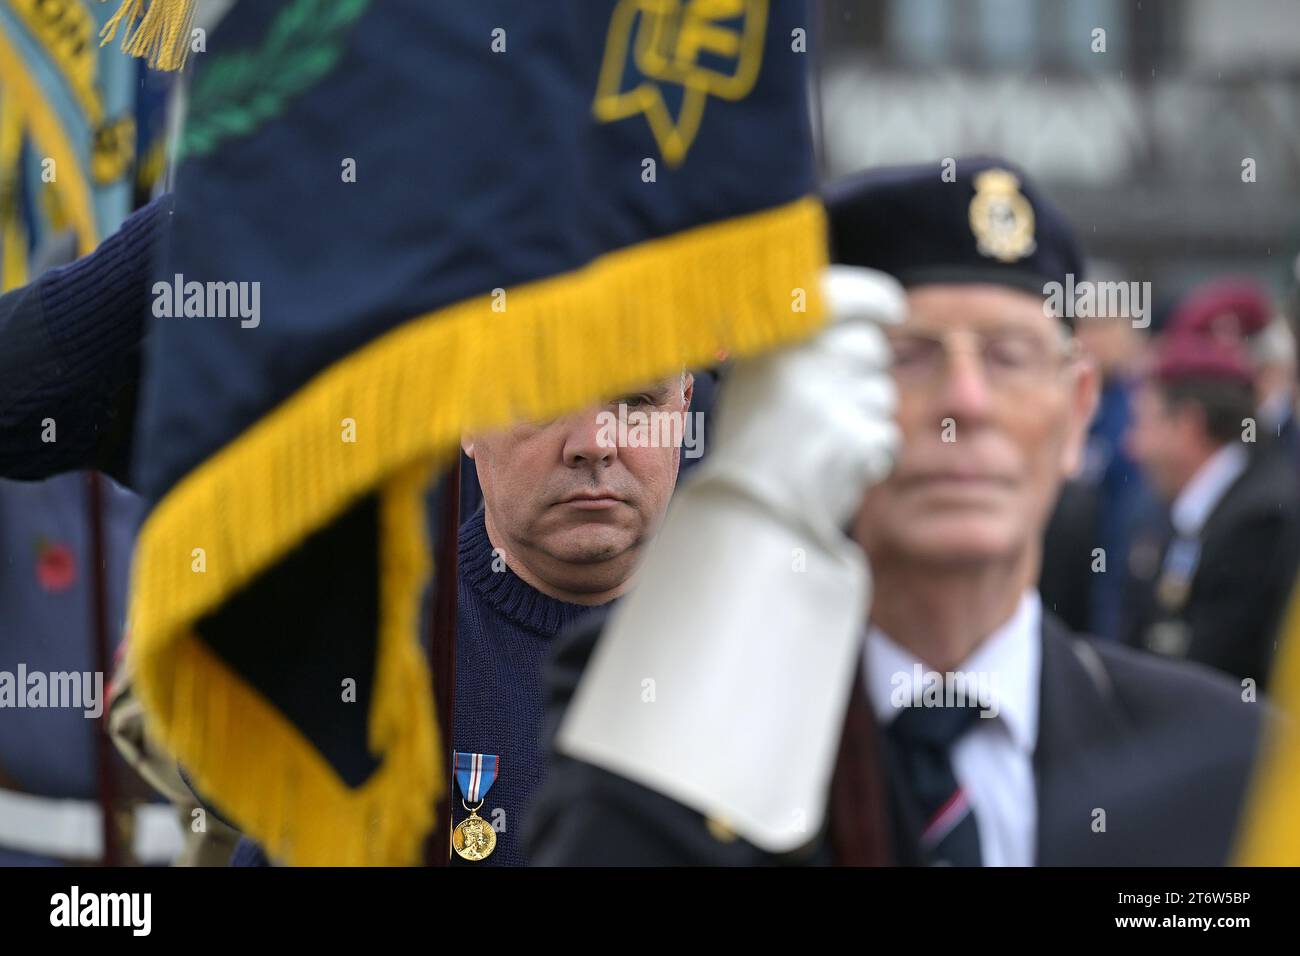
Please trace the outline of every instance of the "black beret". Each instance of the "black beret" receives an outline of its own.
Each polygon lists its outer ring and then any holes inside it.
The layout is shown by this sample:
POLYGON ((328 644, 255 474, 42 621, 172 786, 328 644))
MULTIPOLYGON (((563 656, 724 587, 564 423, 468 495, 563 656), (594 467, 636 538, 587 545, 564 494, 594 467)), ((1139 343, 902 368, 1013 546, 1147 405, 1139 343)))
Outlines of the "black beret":
POLYGON ((905 286, 933 283, 993 282, 1044 295, 1047 282, 1058 282, 1065 287, 1067 273, 1082 281, 1084 265, 1079 243, 1063 214, 1012 164, 993 158, 966 158, 946 166, 941 163, 874 169, 830 185, 823 191, 830 221, 832 262, 869 267, 891 274, 905 286))

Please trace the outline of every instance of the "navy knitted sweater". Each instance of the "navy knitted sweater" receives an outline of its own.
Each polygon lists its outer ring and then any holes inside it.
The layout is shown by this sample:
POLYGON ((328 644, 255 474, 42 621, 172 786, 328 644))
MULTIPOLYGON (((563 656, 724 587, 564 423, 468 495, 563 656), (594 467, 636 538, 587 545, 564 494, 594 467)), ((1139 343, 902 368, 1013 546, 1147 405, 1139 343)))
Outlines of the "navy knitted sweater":
MULTIPOLYGON (((494 558, 481 510, 462 526, 459 537, 459 599, 457 619, 457 656, 453 737, 456 751, 499 755, 499 775, 478 814, 493 823, 497 833, 496 849, 486 861, 466 865, 525 865, 524 817, 543 780, 546 762, 542 738, 544 714, 543 669, 556 635, 591 608, 559 601, 542 594, 509 570, 502 558, 494 558)), ((453 799, 453 816, 457 824, 467 816, 458 787, 453 799)))
MULTIPOLYGON (((572 622, 594 609, 549 598, 512 573, 501 558, 495 558, 481 509, 459 529, 456 673, 453 738, 456 751, 498 755, 499 774, 478 812, 498 832, 494 853, 484 861, 469 863, 452 854, 452 863, 467 865, 526 865, 524 820, 546 771, 546 752, 542 742, 545 705, 542 675, 554 638, 572 622)), ((242 839, 231 860, 231 866, 266 866, 267 860, 255 843, 242 839)), ((456 824, 468 816, 459 789, 453 780, 453 816, 456 824)))
POLYGON ((31 283, 0 296, 0 476, 32 480, 71 470, 98 469, 127 485, 136 390, 140 372, 140 346, 148 326, 153 250, 166 230, 172 197, 164 195, 136 212, 93 252, 68 265, 50 270, 31 283), (44 440, 46 419, 56 422, 55 442, 44 440))

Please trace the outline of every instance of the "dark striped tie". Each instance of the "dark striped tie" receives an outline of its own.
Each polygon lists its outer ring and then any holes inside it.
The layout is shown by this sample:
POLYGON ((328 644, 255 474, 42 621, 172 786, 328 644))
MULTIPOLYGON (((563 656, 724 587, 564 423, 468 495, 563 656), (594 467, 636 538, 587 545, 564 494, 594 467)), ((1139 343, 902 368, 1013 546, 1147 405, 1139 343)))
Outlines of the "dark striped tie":
POLYGON ((906 791, 910 794, 921 822, 920 842, 923 858, 932 865, 979 866, 981 861, 977 824, 967 796, 954 775, 951 760, 952 748, 963 733, 971 728, 979 713, 978 707, 917 707, 903 708, 886 730, 902 767, 906 791))

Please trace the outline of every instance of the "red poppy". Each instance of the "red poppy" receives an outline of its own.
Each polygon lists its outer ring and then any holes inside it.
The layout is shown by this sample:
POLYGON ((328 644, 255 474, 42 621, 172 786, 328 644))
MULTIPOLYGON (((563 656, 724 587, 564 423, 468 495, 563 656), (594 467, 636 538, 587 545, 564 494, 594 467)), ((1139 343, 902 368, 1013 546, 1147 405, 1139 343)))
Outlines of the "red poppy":
POLYGON ((51 592, 62 592, 71 588, 76 578, 76 567, 72 552, 65 544, 46 544, 40 550, 36 567, 37 580, 45 590, 51 592))

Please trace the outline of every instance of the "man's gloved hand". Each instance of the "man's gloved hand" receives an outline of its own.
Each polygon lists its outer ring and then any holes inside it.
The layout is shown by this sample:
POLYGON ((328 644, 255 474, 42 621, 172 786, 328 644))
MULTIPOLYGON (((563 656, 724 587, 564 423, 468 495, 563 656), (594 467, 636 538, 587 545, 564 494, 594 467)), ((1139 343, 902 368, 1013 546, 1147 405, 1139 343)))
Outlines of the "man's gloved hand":
POLYGON ((865 559, 843 531, 868 485, 887 475, 897 446, 887 344, 879 326, 902 320, 905 299, 894 279, 866 269, 834 268, 826 277, 833 322, 820 336, 800 346, 736 365, 721 397, 708 458, 679 492, 640 572, 637 586, 613 613, 556 738, 560 751, 650 787, 725 824, 759 847, 777 853, 813 841, 822 825, 834 757, 866 620, 868 581, 865 559))
POLYGON ((898 445, 898 430, 892 418, 895 402, 894 387, 887 373, 892 353, 880 326, 900 322, 905 308, 901 287, 888 275, 863 268, 832 265, 825 274, 823 289, 833 317, 822 334, 796 347, 738 363, 729 376, 719 402, 708 459, 700 467, 714 480, 723 481, 830 543, 838 543, 841 528, 852 518, 867 487, 889 474, 898 445))

